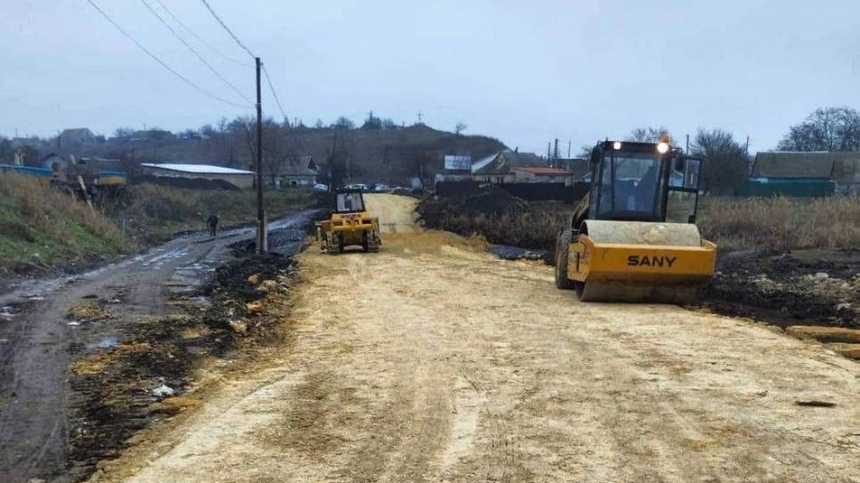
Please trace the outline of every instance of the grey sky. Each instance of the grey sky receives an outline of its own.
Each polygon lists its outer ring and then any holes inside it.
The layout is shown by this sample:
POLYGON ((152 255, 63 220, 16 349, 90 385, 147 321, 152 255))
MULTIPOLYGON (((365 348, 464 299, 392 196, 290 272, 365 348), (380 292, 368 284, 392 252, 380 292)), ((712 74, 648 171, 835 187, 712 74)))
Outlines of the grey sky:
MULTIPOLYGON (((369 111, 410 125, 420 110, 429 126, 451 130, 459 120, 469 125, 467 132, 495 136, 510 146, 543 153, 549 140, 558 136, 566 154, 568 139, 577 147, 605 137, 621 137, 637 126, 666 125, 679 141, 699 127, 730 129, 741 141, 749 134, 752 151, 773 148, 785 131, 817 107, 843 104, 860 109, 860 4, 857 0, 589 1, 440 0, 426 1, 383 0, 304 2, 209 0, 211 6, 250 49, 263 58, 288 115, 311 125, 320 117, 326 124, 343 114, 360 123, 369 111)), ((4 0, 0 13, 0 63, 3 82, 0 91, 0 134, 50 136, 67 127, 87 127, 108 136, 118 126, 157 126, 175 131, 253 112, 219 103, 193 90, 139 50, 83 0, 4 0)), ((192 81, 222 97, 243 102, 158 22, 139 0, 93 0, 144 45, 192 81)), ((160 0, 214 48, 242 64, 227 60, 188 36, 201 55, 253 99, 253 60, 232 41, 199 0, 160 0)), ((281 117, 267 88, 263 99, 266 115, 281 117)), ((158 0, 146 0, 159 10, 158 0)))

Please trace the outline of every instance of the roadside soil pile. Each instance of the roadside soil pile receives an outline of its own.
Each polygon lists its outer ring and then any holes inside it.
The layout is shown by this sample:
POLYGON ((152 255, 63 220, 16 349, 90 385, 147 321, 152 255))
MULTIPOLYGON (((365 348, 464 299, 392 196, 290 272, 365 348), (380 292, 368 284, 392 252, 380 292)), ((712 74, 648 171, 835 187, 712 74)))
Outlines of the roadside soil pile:
POLYGON ((284 301, 298 272, 295 263, 289 258, 275 254, 234 261, 217 269, 215 279, 194 295, 173 297, 171 304, 182 309, 179 313, 160 318, 136 320, 118 320, 110 315, 110 305, 123 300, 92 300, 85 302, 79 310, 69 311, 68 320, 81 324, 83 330, 99 331, 99 323, 120 324, 120 337, 107 339, 96 346, 73 346, 74 359, 69 382, 77 398, 71 402, 74 410, 70 433, 71 474, 77 481, 87 477, 95 470, 97 461, 116 457, 127 444, 133 433, 169 416, 200 405, 194 390, 194 369, 210 359, 237 359, 243 350, 256 345, 283 340, 287 335, 279 321, 283 318, 286 305, 284 301))
POLYGON ((194 179, 186 178, 163 177, 161 176, 141 175, 134 180, 139 183, 148 183, 175 188, 186 189, 220 190, 233 191, 241 191, 241 188, 227 181, 214 179, 214 180, 199 178, 194 179))
POLYGON ((729 253, 720 257, 717 273, 713 280, 703 288, 700 298, 701 304, 723 314, 760 319, 784 328, 789 326, 802 324, 854 328, 860 328, 860 253, 833 251, 801 251, 774 256, 748 253, 729 253))
POLYGON ((513 196, 498 187, 486 187, 464 196, 445 198, 425 197, 417 208, 417 212, 428 227, 452 232, 465 236, 476 234, 484 235, 488 242, 495 245, 504 245, 535 250, 549 250, 554 247, 557 234, 565 224, 570 206, 559 203, 529 203, 513 196))
POLYGON ((443 198, 425 197, 416 210, 430 227, 436 227, 445 223, 446 219, 458 217, 500 217, 504 215, 515 216, 525 213, 528 208, 528 203, 522 199, 516 198, 499 188, 490 186, 461 197, 443 198))

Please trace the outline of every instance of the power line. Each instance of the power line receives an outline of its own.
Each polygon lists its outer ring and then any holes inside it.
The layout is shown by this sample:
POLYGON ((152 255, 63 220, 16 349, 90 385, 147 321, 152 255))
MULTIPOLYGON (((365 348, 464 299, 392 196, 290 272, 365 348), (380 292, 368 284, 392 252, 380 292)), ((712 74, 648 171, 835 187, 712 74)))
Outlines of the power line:
POLYGON ((152 7, 146 0, 140 0, 153 15, 184 45, 205 65, 229 87, 248 103, 253 104, 238 88, 221 74, 208 62, 167 23, 152 7))
POLYGON ((257 58, 238 38, 215 12, 206 0, 201 0, 202 2, 213 16, 242 49, 243 49, 253 58, 257 58))
POLYGON ((235 59, 225 54, 211 45, 198 35, 180 19, 160 0, 156 0, 160 7, 184 30, 199 41, 203 45, 216 54, 225 59, 237 64, 245 66, 251 66, 251 65, 235 59))
POLYGON ((223 103, 237 107, 248 107, 245 105, 239 104, 222 98, 200 87, 172 68, 154 54, 147 49, 109 16, 91 0, 86 1, 92 6, 108 21, 139 48, 157 62, 177 77, 199 92, 223 103))
POLYGON ((268 84, 278 107, 283 117, 288 124, 289 122, 288 118, 284 110, 282 107, 276 92, 274 88, 268 73, 264 64, 262 68, 268 84))

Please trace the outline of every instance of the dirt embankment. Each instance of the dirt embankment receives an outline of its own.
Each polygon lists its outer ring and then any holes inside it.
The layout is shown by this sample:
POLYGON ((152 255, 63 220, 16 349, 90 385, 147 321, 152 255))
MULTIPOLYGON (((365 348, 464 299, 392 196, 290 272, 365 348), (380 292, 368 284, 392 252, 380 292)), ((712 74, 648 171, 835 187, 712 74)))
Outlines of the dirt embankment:
MULTIPOLYGON (((422 481, 470 482, 475 481, 723 481, 853 481, 858 473, 860 366, 826 351, 749 322, 670 306, 578 303, 570 292, 554 290, 552 270, 541 263, 494 259, 453 234, 399 228, 385 235, 380 254, 349 253, 333 256, 311 249, 300 255, 301 281, 292 299, 292 344, 252 370, 228 376, 193 415, 174 428, 150 435, 118 460, 104 466, 97 482, 422 481)), ((380 215, 406 206, 385 196, 367 203, 380 215)))

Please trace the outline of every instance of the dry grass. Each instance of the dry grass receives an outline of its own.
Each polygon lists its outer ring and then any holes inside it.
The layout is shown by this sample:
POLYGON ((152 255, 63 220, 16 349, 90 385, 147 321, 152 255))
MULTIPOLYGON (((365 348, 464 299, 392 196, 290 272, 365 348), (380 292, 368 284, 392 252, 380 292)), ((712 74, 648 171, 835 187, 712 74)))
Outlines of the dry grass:
POLYGON ((796 249, 853 249, 860 245, 860 200, 855 197, 835 197, 831 198, 703 198, 698 224, 704 237, 713 240, 724 250, 765 250, 786 251, 796 249))
MULTIPOLYGON (((856 197, 825 198, 701 198, 697 223, 704 238, 714 241, 723 251, 752 250, 785 251, 804 249, 853 249, 860 246, 860 200, 856 197)), ((468 236, 475 234, 483 235, 491 243, 537 249, 554 250, 557 233, 569 224, 574 206, 559 204, 534 204, 525 213, 516 216, 504 215, 500 217, 447 215, 434 227, 468 236)))
MULTIPOLYGON (((159 243, 173 237, 176 233, 206 230, 206 220, 211 212, 219 215, 219 228, 249 224, 256 220, 256 192, 252 190, 242 191, 219 191, 182 189, 146 184, 142 184, 128 187, 124 196, 108 210, 117 218, 121 217, 127 219, 131 235, 145 244, 159 243)), ((300 190, 277 190, 264 193, 264 208, 269 218, 280 216, 288 212, 303 209, 312 203, 312 193, 300 190)))
POLYGON ((0 269, 20 269, 35 265, 50 265, 107 254, 116 254, 128 250, 130 246, 113 221, 98 209, 90 209, 86 204, 73 200, 68 194, 52 189, 37 179, 4 173, 0 178, 0 263, 0 269))

